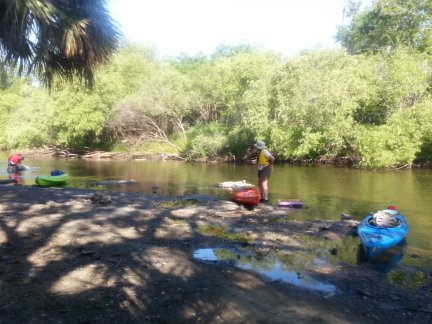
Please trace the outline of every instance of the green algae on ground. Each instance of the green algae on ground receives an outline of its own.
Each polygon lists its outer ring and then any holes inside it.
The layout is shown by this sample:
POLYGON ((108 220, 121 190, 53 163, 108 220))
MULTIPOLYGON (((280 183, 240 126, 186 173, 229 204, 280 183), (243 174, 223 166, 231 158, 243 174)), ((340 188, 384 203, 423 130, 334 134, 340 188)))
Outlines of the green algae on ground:
POLYGON ((251 244, 253 241, 249 234, 245 233, 229 233, 226 226, 203 225, 198 227, 198 232, 204 235, 211 236, 215 236, 220 238, 224 240, 236 241, 237 242, 251 244))
POLYGON ((267 222, 268 224, 272 224, 285 223, 292 222, 292 219, 287 217, 270 217, 267 222))
POLYGON ((156 202, 154 202, 154 206, 160 208, 174 209, 183 208, 189 207, 197 204, 199 200, 193 199, 178 199, 174 200, 168 200, 156 202))
POLYGON ((167 220, 169 224, 174 225, 180 225, 187 224, 187 220, 183 219, 174 219, 170 218, 167 220))
POLYGON ((400 288, 411 290, 416 290, 426 284, 428 280, 428 275, 420 271, 410 272, 411 273, 400 271, 391 271, 388 275, 388 281, 392 284, 396 285, 400 288))
POLYGON ((357 260, 360 248, 358 238, 352 237, 346 237, 342 239, 338 240, 327 240, 322 238, 318 238, 306 235, 299 235, 295 238, 302 242, 305 249, 316 256, 329 261, 333 263, 345 262, 354 265, 358 263, 358 260, 357 260))

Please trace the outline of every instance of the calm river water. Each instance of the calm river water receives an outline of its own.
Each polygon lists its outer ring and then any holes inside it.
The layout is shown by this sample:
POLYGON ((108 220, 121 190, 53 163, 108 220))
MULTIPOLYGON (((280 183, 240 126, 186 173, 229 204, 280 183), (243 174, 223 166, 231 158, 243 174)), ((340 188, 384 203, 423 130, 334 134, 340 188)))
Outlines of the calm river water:
MULTIPOLYGON (((279 199, 296 198, 301 199, 307 204, 308 208, 290 211, 291 219, 304 220, 320 219, 327 220, 338 220, 341 213, 347 213, 359 220, 369 213, 382 209, 391 204, 396 206, 406 218, 410 227, 405 256, 401 263, 432 266, 432 253, 430 248, 432 241, 432 169, 388 171, 375 171, 327 166, 300 166, 279 164, 274 166, 270 186, 270 200, 275 202, 279 199)), ((110 160, 69 160, 46 158, 28 158, 23 162, 31 168, 24 173, 24 185, 33 185, 36 175, 50 175, 51 170, 59 169, 72 175, 67 186, 72 187, 143 193, 151 195, 155 186, 159 188, 158 195, 179 195, 195 193, 209 194, 229 199, 229 192, 216 186, 219 182, 244 180, 250 183, 256 184, 256 165, 214 164, 194 164, 172 161, 110 160), (97 185, 96 182, 110 180, 125 180, 134 179, 138 183, 106 186, 97 185)), ((7 179, 6 166, 7 153, 0 153, 0 175, 0 179, 7 179)))

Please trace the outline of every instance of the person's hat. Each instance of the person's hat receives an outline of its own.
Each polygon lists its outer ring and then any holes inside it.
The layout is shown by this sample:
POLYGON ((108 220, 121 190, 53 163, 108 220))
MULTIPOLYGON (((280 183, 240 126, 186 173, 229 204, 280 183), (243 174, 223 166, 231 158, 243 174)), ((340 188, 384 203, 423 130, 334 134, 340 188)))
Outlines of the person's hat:
POLYGON ((258 140, 260 141, 257 141, 254 145, 255 147, 259 149, 262 149, 266 148, 265 142, 258 140))

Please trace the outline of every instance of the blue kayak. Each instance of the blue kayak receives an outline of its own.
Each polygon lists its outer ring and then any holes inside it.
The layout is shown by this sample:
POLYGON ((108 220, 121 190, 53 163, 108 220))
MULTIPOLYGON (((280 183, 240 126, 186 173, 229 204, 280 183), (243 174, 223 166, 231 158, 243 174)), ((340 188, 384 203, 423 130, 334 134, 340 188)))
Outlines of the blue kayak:
POLYGON ((408 235, 408 223, 402 214, 398 214, 394 217, 397 219, 398 225, 394 227, 384 227, 376 226, 371 223, 373 216, 369 215, 361 221, 358 227, 358 234, 365 251, 368 258, 372 258, 384 250, 396 245, 402 241, 408 235))

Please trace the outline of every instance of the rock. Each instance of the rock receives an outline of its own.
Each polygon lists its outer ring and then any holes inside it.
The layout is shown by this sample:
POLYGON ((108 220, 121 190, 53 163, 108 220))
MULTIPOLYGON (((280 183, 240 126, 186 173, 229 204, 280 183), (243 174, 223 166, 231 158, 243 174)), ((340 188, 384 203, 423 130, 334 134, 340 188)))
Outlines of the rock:
POLYGON ((81 255, 88 256, 95 254, 95 251, 92 250, 82 249, 79 251, 81 255))
POLYGON ((103 181, 95 182, 96 185, 103 185, 107 186, 110 185, 127 184, 134 184, 138 182, 137 180, 131 179, 124 179, 122 180, 107 180, 103 181))
POLYGON ((319 226, 319 230, 321 231, 328 230, 331 228, 331 224, 327 224, 325 225, 319 226))
POLYGON ((91 195, 90 200, 93 202, 91 203, 107 204, 112 202, 111 198, 109 195, 98 193, 93 193, 95 194, 91 195))
POLYGON ((341 213, 341 220, 352 220, 353 218, 350 214, 346 213, 341 213))
POLYGON ((325 299, 328 299, 336 295, 336 293, 332 292, 322 297, 325 299))
POLYGON ((232 189, 237 188, 235 189, 246 188, 254 188, 254 185, 248 183, 244 180, 240 181, 229 181, 223 182, 218 184, 219 187, 228 189, 232 189))

